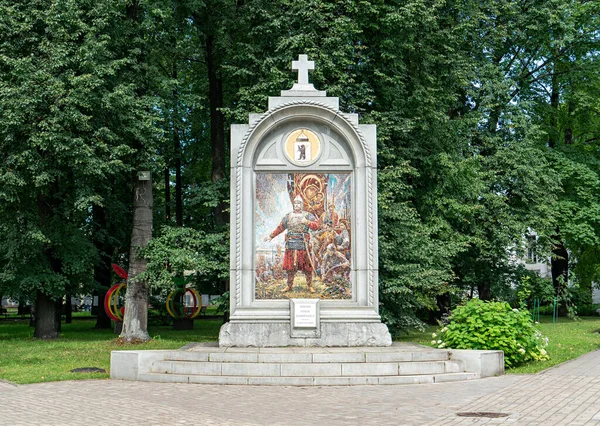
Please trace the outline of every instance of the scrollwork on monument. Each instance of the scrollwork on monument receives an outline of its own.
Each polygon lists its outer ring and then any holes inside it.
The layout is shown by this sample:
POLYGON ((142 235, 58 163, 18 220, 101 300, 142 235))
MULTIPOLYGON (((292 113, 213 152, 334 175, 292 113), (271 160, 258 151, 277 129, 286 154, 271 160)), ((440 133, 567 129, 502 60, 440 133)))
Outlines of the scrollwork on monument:
MULTIPOLYGON (((368 305, 373 307, 374 303, 375 284, 374 279, 375 258, 373 243, 373 237, 369 234, 367 237, 368 263, 369 267, 367 282, 368 290, 368 305)), ((374 209, 377 207, 372 203, 373 183, 372 168, 366 168, 367 190, 367 215, 368 229, 373 229, 374 225, 374 209)))
MULTIPOLYGON (((236 306, 242 306, 242 276, 241 272, 242 264, 242 198, 243 166, 246 149, 256 130, 264 121, 278 112, 287 108, 305 106, 314 107, 325 110, 343 119, 343 122, 351 128, 359 142, 365 157, 367 181, 366 191, 367 209, 367 220, 369 229, 372 229, 374 222, 374 206, 372 201, 373 187, 372 177, 373 157, 363 135, 358 126, 345 114, 334 108, 320 102, 301 100, 284 103, 262 114, 251 123, 241 142, 237 153, 236 164, 236 185, 235 194, 236 218, 235 236, 236 244, 236 278, 235 282, 236 306)), ((368 305, 373 307, 375 290, 374 273, 375 263, 373 245, 373 239, 368 236, 367 241, 369 271, 367 279, 368 293, 368 305)), ((335 117, 328 121, 333 122, 335 117)))

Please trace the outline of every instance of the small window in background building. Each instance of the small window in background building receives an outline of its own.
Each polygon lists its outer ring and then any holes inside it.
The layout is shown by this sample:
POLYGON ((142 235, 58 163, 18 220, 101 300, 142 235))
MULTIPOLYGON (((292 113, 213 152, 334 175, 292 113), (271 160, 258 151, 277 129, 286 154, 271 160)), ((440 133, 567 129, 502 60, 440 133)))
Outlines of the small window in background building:
POLYGON ((537 256, 536 252, 537 248, 537 237, 534 235, 530 235, 528 236, 527 237, 527 251, 526 262, 529 263, 537 263, 537 256))

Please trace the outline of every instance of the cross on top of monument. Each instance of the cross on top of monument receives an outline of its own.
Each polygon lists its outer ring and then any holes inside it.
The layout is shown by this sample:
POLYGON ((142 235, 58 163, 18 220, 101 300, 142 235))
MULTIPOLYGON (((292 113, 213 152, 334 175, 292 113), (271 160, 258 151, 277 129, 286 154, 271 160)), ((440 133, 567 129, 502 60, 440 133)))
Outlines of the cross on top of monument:
POLYGON ((311 98, 320 97, 326 97, 326 91, 320 91, 315 88, 312 83, 309 82, 309 71, 315 70, 315 61, 308 61, 308 55, 304 54, 300 54, 297 61, 295 60, 292 61, 292 70, 298 72, 298 81, 294 84, 290 90, 282 90, 280 96, 285 97, 302 98, 307 97, 311 98))
POLYGON ((326 96, 326 91, 317 91, 313 85, 314 84, 309 83, 309 71, 315 70, 315 65, 314 61, 309 61, 307 54, 300 54, 297 61, 292 61, 292 70, 298 72, 298 80, 289 91, 282 91, 282 96, 308 96, 312 97, 317 96, 326 96), (297 92, 302 92, 301 94, 297 92))
POLYGON ((315 69, 314 61, 308 61, 308 56, 304 54, 301 54, 298 61, 292 61, 292 70, 298 71, 298 85, 309 85, 308 72, 315 69))

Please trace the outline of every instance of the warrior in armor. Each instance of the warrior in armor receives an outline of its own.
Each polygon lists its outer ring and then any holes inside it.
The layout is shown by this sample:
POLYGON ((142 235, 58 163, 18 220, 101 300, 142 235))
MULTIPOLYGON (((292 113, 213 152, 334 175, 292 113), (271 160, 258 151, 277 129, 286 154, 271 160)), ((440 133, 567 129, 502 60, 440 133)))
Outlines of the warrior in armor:
POLYGON ((338 226, 339 220, 339 215, 335 211, 335 206, 332 201, 330 204, 328 211, 324 212, 321 216, 321 222, 324 228, 329 230, 333 230, 334 228, 338 226))
POLYGON ((270 241, 278 235, 287 230, 285 238, 286 242, 283 265, 283 269, 287 272, 287 287, 282 291, 287 292, 292 290, 295 275, 298 270, 302 271, 306 278, 307 285, 309 292, 314 293, 315 291, 312 286, 312 275, 314 270, 309 250, 309 243, 310 237, 309 230, 317 230, 319 226, 317 218, 312 214, 303 210, 304 206, 303 200, 298 196, 293 203, 293 211, 285 215, 279 225, 264 241, 270 241))
POLYGON ((323 278, 324 282, 330 282, 337 278, 343 278, 350 268, 350 264, 344 255, 337 250, 334 244, 329 244, 323 259, 323 278))

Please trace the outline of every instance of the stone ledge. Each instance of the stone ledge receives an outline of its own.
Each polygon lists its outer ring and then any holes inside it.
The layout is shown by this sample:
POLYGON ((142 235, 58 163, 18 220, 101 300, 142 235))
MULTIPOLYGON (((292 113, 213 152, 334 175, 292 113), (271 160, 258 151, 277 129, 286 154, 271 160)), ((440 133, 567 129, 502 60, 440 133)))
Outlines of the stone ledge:
POLYGON ((497 351, 439 350, 412 344, 395 343, 388 347, 370 347, 342 348, 336 347, 224 348, 209 344, 186 345, 185 349, 154 351, 113 351, 111 355, 111 379, 190 383, 278 385, 299 386, 326 385, 346 385, 432 383, 472 379, 503 374, 503 352, 497 351))
POLYGON ((354 347, 369 346, 376 347, 381 346, 385 347, 392 345, 391 336, 385 324, 378 322, 352 322, 348 323, 334 322, 321 322, 320 338, 295 338, 290 336, 290 324, 286 322, 256 323, 250 322, 228 322, 221 327, 219 338, 219 346, 224 347, 286 347, 290 346, 303 347, 354 347))
POLYGON ((483 350, 449 349, 450 360, 462 361, 466 372, 471 372, 479 374, 481 378, 497 376, 504 374, 504 353, 500 350, 483 350))
POLYGON ((359 376, 333 377, 329 376, 307 377, 267 377, 251 376, 247 377, 239 376, 203 376, 145 373, 140 376, 139 381, 174 383, 240 385, 287 386, 345 386, 368 385, 397 385, 428 384, 457 381, 473 380, 479 377, 473 373, 455 373, 440 375, 398 376, 359 376))

